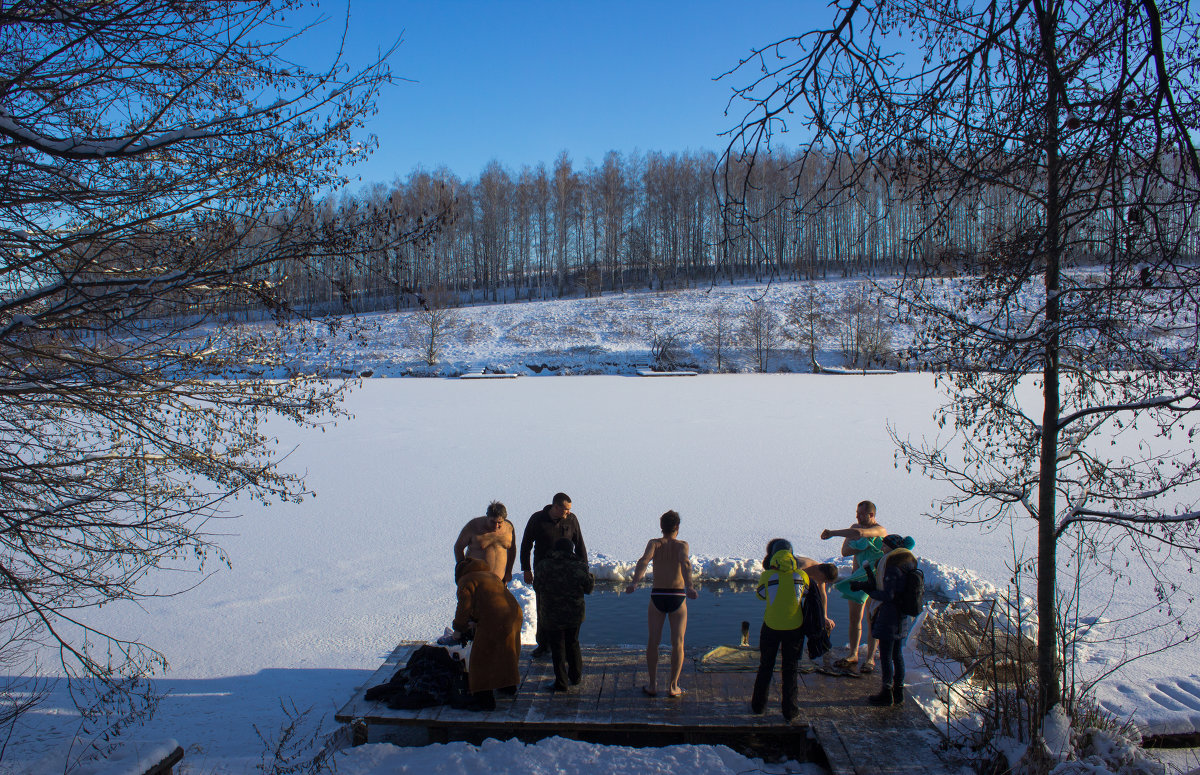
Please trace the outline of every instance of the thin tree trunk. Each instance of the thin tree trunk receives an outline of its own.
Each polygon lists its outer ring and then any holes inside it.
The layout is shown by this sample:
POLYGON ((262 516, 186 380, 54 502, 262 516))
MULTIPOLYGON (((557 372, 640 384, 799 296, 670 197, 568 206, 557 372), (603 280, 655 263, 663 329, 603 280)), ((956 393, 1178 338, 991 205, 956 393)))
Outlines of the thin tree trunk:
POLYGON ((1059 169, 1059 111, 1054 18, 1041 3, 1035 3, 1040 23, 1041 46, 1047 69, 1046 132, 1046 178, 1045 277, 1047 337, 1044 354, 1044 404, 1042 422, 1038 508, 1038 566, 1037 589, 1038 627, 1038 674, 1040 694, 1040 717, 1061 700, 1061 691, 1057 656, 1056 579, 1056 502, 1058 425, 1060 406, 1059 383, 1060 307, 1059 302, 1060 232, 1059 169))

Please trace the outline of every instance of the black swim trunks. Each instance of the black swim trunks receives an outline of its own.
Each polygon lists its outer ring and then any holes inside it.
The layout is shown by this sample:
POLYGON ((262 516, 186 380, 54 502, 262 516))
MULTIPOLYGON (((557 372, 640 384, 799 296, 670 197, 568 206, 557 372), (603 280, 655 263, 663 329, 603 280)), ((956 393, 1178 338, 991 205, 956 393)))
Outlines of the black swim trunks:
POLYGON ((669 614, 679 609, 687 597, 684 589, 653 588, 651 594, 651 601, 659 611, 665 614, 669 614))

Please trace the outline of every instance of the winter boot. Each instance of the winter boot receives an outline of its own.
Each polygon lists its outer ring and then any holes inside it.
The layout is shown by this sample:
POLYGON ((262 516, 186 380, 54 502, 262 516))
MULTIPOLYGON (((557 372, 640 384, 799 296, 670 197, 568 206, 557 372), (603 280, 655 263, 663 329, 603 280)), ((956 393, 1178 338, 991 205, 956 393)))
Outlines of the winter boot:
POLYGON ((904 701, 904 685, 901 683, 894 683, 892 689, 892 693, 893 697, 892 702, 895 705, 902 705, 904 701))
POLYGON ((875 706, 889 706, 893 704, 893 691, 891 687, 885 684, 881 688, 879 693, 868 697, 868 703, 875 706))

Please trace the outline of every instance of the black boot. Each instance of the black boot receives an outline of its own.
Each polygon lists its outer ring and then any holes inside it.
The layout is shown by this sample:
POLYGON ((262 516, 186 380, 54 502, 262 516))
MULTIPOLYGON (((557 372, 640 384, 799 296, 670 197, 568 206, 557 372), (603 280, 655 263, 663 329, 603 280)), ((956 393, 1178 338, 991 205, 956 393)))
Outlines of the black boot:
POLYGON ((881 688, 879 693, 868 697, 869 704, 876 706, 889 706, 893 704, 893 692, 891 687, 885 684, 881 688))
POLYGON ((473 693, 470 700, 465 709, 477 712, 489 712, 496 709, 496 703, 494 694, 492 689, 473 693))
POLYGON ((892 705, 902 705, 904 701, 904 685, 901 683, 894 683, 892 687, 892 705))

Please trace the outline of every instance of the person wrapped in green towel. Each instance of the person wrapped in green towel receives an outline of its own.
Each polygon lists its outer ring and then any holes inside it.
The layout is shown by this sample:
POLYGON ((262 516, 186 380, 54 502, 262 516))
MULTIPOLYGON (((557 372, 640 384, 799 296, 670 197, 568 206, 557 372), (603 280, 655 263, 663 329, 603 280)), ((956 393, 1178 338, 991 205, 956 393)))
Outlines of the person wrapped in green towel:
POLYGON ((809 585, 808 575, 798 567, 790 542, 777 538, 769 542, 763 571, 756 589, 757 596, 767 602, 759 640, 760 661, 751 700, 751 709, 756 715, 764 712, 777 655, 782 648, 781 676, 782 680, 782 714, 789 723, 798 714, 797 691, 797 667, 804 641, 802 602, 809 585))
POLYGON ((845 599, 861 605, 865 604, 869 596, 866 592, 851 589, 851 585, 866 580, 868 566, 875 567, 880 559, 889 551, 884 548, 882 537, 865 537, 860 539, 850 540, 846 544, 854 553, 854 569, 851 575, 837 582, 834 587, 839 594, 845 599))
MULTIPOLYGON (((854 570, 859 569, 858 555, 861 550, 851 545, 861 539, 876 538, 881 539, 888 534, 887 529, 876 521, 876 506, 870 501, 862 501, 857 505, 855 523, 848 528, 835 530, 826 529, 821 532, 820 537, 824 540, 836 537, 844 538, 840 555, 852 557, 854 570)), ((839 584, 834 587, 847 599, 849 612, 848 649, 846 655, 835 662, 836 666, 844 670, 857 670, 859 645, 862 637, 862 620, 866 595, 852 596, 848 595, 848 586, 839 584)))

